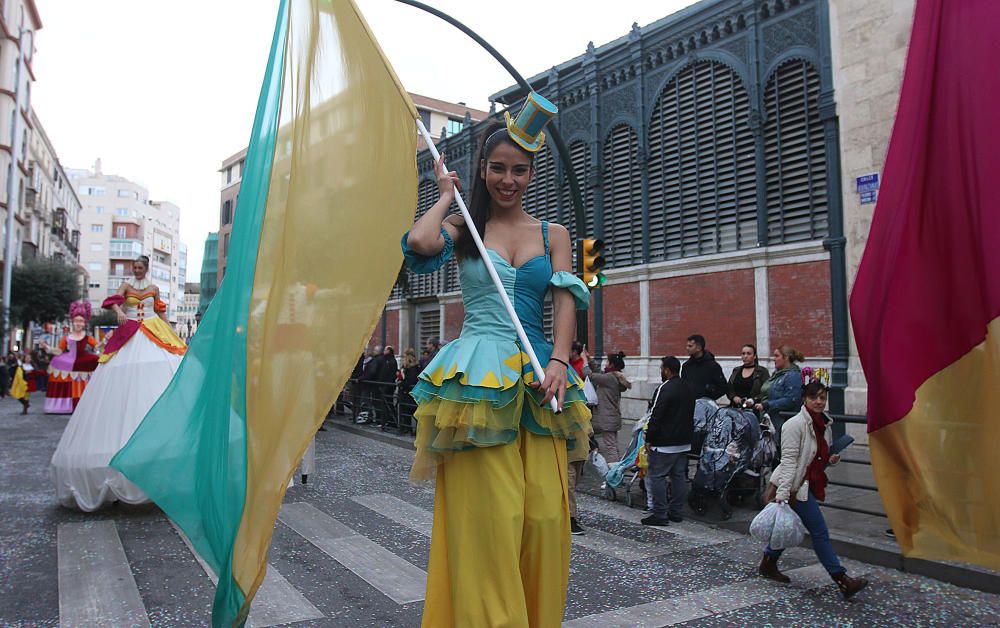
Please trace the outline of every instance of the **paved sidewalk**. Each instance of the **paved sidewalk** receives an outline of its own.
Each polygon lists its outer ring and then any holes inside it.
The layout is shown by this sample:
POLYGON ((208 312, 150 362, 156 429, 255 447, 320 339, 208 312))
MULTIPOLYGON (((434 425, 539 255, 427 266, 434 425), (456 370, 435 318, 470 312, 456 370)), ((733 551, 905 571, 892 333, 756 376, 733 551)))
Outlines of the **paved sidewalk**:
MULTIPOLYGON (((1000 594, 1000 573, 966 563, 931 561, 904 557, 895 541, 884 533, 890 526, 887 517, 827 507, 822 509, 838 555, 867 563, 925 576, 960 586, 1000 594)), ((874 487, 875 481, 872 473, 867 445, 854 445, 845 452, 843 462, 829 469, 830 480, 874 487)), ((703 516, 685 506, 685 516, 693 520, 744 534, 749 534, 749 524, 758 511, 751 507, 734 507, 730 520, 723 520, 719 509, 713 505, 703 516)), ((884 513, 877 491, 839 486, 829 486, 827 503, 884 513)), ((346 417, 339 415, 328 420, 328 425, 397 446, 413 449, 413 437, 406 433, 400 434, 394 430, 384 430, 374 425, 355 425, 346 417)), ((606 499, 601 480, 589 467, 578 484, 578 492, 606 499)), ((627 420, 619 435, 620 451, 626 451, 632 422, 627 420)), ((633 492, 633 508, 642 509, 644 496, 637 483, 633 492)), ((618 489, 616 502, 627 509, 625 489, 618 489)), ((690 477, 694 475, 694 461, 691 462, 690 477)), ((803 545, 810 548, 808 537, 803 545)))

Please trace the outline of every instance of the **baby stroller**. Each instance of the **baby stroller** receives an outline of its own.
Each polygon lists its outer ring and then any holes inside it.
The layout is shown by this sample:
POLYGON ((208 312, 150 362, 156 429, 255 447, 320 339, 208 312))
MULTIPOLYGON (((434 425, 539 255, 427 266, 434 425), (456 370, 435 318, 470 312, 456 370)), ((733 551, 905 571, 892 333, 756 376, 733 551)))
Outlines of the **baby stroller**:
POLYGON ((742 473, 733 478, 726 493, 729 503, 733 505, 743 505, 749 497, 753 499, 754 506, 758 509, 763 508, 763 492, 769 479, 777 453, 777 445, 775 441, 773 424, 767 414, 763 414, 759 422, 760 437, 751 453, 749 465, 742 473))
MULTIPOLYGON (((746 492, 749 488, 734 480, 740 477, 755 464, 754 455, 761 440, 761 428, 756 414, 750 410, 728 407, 719 409, 711 419, 700 455, 697 469, 689 496, 689 505, 700 514, 707 512, 708 500, 713 497, 718 498, 723 520, 728 520, 733 512, 729 497, 738 493, 746 492)), ((753 493, 761 493, 759 474, 753 493)))
POLYGON ((707 397, 697 399, 695 403, 694 422, 694 431, 692 439, 692 452, 700 452, 702 448, 709 430, 709 427, 720 408, 714 400, 707 397))
POLYGON ((633 428, 630 440, 625 452, 620 461, 611 464, 605 478, 605 482, 603 486, 605 498, 614 501, 618 500, 616 490, 624 486, 626 505, 633 506, 633 486, 642 475, 642 470, 640 463, 645 445, 645 428, 650 418, 648 414, 637 421, 633 428))

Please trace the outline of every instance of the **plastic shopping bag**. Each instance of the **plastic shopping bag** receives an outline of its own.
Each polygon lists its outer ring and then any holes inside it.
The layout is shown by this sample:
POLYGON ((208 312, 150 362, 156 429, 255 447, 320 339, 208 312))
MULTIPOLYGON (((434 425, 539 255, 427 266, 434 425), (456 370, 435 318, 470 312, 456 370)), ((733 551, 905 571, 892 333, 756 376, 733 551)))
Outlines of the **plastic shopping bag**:
POLYGON ((806 532, 805 527, 798 515, 787 503, 781 503, 775 518, 774 525, 771 536, 770 545, 771 549, 783 549, 796 546, 803 542, 806 532))
POLYGON ((583 391, 586 398, 586 402, 588 406, 594 406, 598 405, 598 398, 596 390, 589 376, 585 379, 584 384, 583 391))
POLYGON ((774 521, 778 508, 779 504, 775 502, 770 502, 755 516, 750 525, 749 531, 752 538, 762 543, 769 543, 774 525, 774 521))
POLYGON ((609 469, 609 465, 603 456, 598 450, 594 450, 589 453, 588 460, 590 463, 596 470, 600 477, 604 478, 608 473, 609 469))
POLYGON ((755 517, 750 526, 750 534, 754 539, 767 544, 772 549, 778 550, 796 546, 802 542, 805 536, 806 530, 800 518, 787 503, 771 502, 755 517))

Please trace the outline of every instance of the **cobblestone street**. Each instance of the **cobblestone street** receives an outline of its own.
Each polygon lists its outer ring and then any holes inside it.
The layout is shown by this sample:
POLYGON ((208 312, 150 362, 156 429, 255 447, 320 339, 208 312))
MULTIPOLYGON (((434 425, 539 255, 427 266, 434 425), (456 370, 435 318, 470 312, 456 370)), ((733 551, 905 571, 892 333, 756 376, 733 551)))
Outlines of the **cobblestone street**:
MULTIPOLYGON (((997 626, 1000 597, 849 560, 849 571, 872 579, 872 585, 852 602, 844 602, 808 548, 787 551, 781 565, 794 580, 791 586, 778 585, 755 576, 759 548, 746 535, 689 520, 660 530, 640 526, 641 511, 586 495, 580 495, 581 521, 588 531, 574 540, 565 626, 932 626, 997 626)), ((3 560, 0 624, 7 626, 77 626, 92 625, 181 627, 207 625, 213 592, 211 579, 175 529, 155 506, 110 506, 89 515, 57 507, 48 478, 48 462, 67 418, 36 413, 20 416, 20 405, 8 399, 0 402, 0 457, 3 466, 0 550, 3 560)), ((269 575, 256 599, 251 616, 251 626, 418 626, 421 615, 433 499, 431 490, 411 486, 406 480, 411 451, 334 428, 317 435, 317 472, 306 485, 289 489, 272 544, 269 575)))

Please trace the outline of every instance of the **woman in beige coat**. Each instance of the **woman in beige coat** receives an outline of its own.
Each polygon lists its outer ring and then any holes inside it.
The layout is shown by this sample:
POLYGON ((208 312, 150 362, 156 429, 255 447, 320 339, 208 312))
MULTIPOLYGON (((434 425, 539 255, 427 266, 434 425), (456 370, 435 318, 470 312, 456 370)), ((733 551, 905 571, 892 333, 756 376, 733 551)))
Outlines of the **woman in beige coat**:
MULTIPOLYGON (((838 454, 830 455, 830 445, 832 441, 831 418, 825 411, 829 391, 821 381, 813 381, 804 387, 802 395, 803 405, 799 413, 783 424, 782 433, 781 461, 772 474, 765 498, 769 501, 789 503, 809 532, 815 553, 845 598, 850 598, 869 584, 866 579, 849 577, 832 547, 827 526, 818 503, 824 500, 827 481, 824 468, 829 464, 836 464, 841 459, 838 454)), ((760 576, 784 583, 790 582, 790 578, 779 571, 777 565, 782 552, 768 547, 764 553, 759 568, 760 576)))
POLYGON ((585 346, 581 353, 584 362, 583 375, 589 378, 597 393, 598 403, 592 410, 592 424, 599 451, 608 463, 620 460, 618 441, 618 433, 623 425, 620 407, 621 394, 631 388, 631 384, 622 372, 625 367, 625 353, 621 352, 608 355, 608 363, 602 373, 597 362, 587 353, 585 346))

